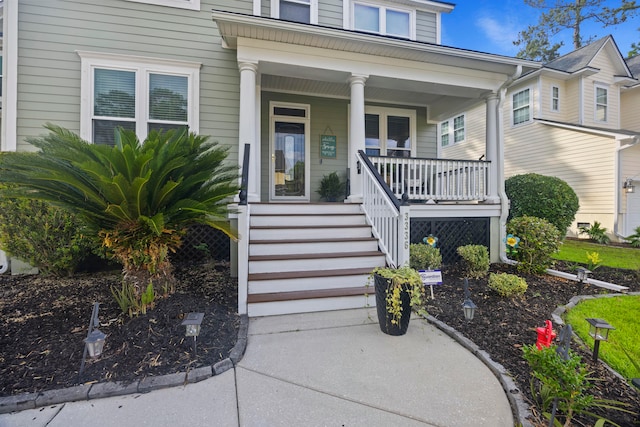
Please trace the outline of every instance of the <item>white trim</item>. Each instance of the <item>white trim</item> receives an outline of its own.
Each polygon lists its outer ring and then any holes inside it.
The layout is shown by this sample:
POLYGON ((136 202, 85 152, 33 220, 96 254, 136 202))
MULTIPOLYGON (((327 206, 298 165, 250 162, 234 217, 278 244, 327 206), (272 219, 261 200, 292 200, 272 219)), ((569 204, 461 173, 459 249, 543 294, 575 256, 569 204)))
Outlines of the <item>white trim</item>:
POLYGON ((3 8, 3 32, 4 36, 3 45, 3 69, 2 92, 2 114, 0 151, 17 151, 17 101, 18 95, 17 91, 18 85, 18 13, 19 1, 7 1, 3 8))
POLYGON ((467 124, 466 113, 461 113, 440 122, 437 127, 438 130, 437 135, 437 143, 440 148, 446 148, 466 142, 467 130, 467 124), (455 119, 460 118, 458 117, 462 117, 463 121, 463 128, 464 138, 459 141, 455 141, 455 119), (442 125, 447 122, 448 128, 448 142, 446 146, 442 146, 442 125))
POLYGON ((200 0, 126 0, 128 1, 140 3, 151 4, 161 6, 193 10, 200 11, 200 0))
POLYGON ((253 0, 253 15, 256 16, 261 16, 261 1, 259 0, 253 0))
POLYGON ((442 39, 441 35, 442 31, 442 14, 438 11, 436 14, 436 44, 441 44, 442 42, 441 38, 442 39))
POLYGON ((92 141, 93 93, 93 69, 98 68, 117 69, 136 72, 136 112, 135 116, 136 126, 136 132, 141 141, 147 137, 147 103, 139 100, 147 100, 149 73, 187 76, 188 82, 188 110, 187 124, 191 132, 199 133, 199 71, 202 63, 180 61, 96 52, 76 51, 81 59, 81 102, 80 125, 80 137, 88 141, 92 141))
POLYGON ((286 201, 310 201, 311 196, 310 191, 310 144, 311 108, 310 104, 305 104, 271 101, 269 103, 269 181, 269 200, 286 201), (304 196, 275 196, 275 189, 274 179, 275 171, 275 159, 274 146, 275 122, 279 121, 304 124, 305 128, 305 192, 304 196), (285 108, 300 109, 305 111, 305 117, 278 115, 274 114, 274 108, 285 108))
POLYGON ((276 19, 280 19, 280 1, 287 1, 291 3, 308 4, 310 9, 310 24, 318 25, 318 0, 307 0, 309 1, 301 0, 271 0, 271 4, 270 9, 271 17, 276 19))
POLYGON ((551 85, 550 92, 550 98, 551 102, 549 108, 550 106, 550 111, 555 112, 560 112, 560 87, 556 85, 551 85), (554 89, 558 90, 557 91, 557 97, 554 96, 554 89), (554 100, 557 100, 557 107, 555 106, 554 105, 554 100))
POLYGON ((609 97, 610 90, 610 86, 604 83, 594 82, 593 95, 593 119, 595 123, 608 123, 610 115, 610 106, 609 102, 610 96, 609 97), (598 119, 598 99, 597 95, 598 89, 603 89, 606 93, 606 101, 604 105, 605 109, 605 116, 604 120, 598 119))
POLYGON ((389 35, 394 37, 405 38, 402 36, 388 33, 386 25, 386 11, 391 10, 409 14, 409 35, 407 39, 412 40, 416 40, 416 10, 398 6, 395 4, 387 4, 386 2, 373 0, 352 0, 350 4, 350 30, 369 32, 365 30, 355 28, 355 5, 358 4, 370 7, 378 8, 380 12, 379 19, 380 31, 376 32, 371 32, 372 34, 389 35))
POLYGON ((584 123, 584 95, 585 97, 584 88, 584 83, 585 79, 584 77, 580 77, 578 86, 579 90, 578 95, 578 112, 579 110, 578 124, 583 125, 584 123))

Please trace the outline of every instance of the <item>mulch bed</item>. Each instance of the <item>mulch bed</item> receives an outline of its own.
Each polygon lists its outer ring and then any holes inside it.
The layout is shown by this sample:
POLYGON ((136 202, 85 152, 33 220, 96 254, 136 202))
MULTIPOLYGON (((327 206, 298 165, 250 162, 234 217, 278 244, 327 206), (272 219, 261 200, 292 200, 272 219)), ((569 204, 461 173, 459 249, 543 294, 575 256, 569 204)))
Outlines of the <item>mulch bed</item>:
POLYGON ((212 365, 228 356, 236 342, 239 323, 237 313, 237 282, 229 276, 229 269, 227 264, 178 265, 175 272, 179 284, 174 294, 158 300, 156 307, 144 316, 130 318, 122 314, 110 291, 110 287, 119 287, 121 283, 120 271, 79 274, 69 278, 46 278, 36 275, 20 276, 0 275, 0 397, 26 392, 36 392, 86 383, 112 381, 132 382, 141 378, 187 371, 201 366, 212 365), (78 376, 94 301, 99 303, 99 329, 107 335, 103 355, 94 361, 88 357, 82 377, 78 376), (185 338, 185 327, 181 325, 184 315, 190 312, 205 312, 197 347, 197 358, 193 351, 193 338, 185 338))
MULTIPOLYGON (((544 326, 545 320, 551 319, 551 313, 559 306, 567 304, 573 296, 598 294, 612 292, 587 284, 581 289, 577 282, 547 275, 539 276, 517 274, 526 279, 528 288, 523 298, 507 299, 499 296, 487 286, 487 279, 469 280, 470 297, 478 307, 473 321, 465 321, 462 308, 464 298, 463 283, 459 268, 443 268, 443 285, 434 287, 435 300, 428 300, 427 307, 429 314, 454 328, 489 354, 493 360, 503 365, 512 376, 536 416, 535 425, 548 425, 541 418, 530 392, 530 370, 522 355, 522 346, 535 344, 537 337, 536 328, 544 326)), ((611 372, 601 363, 591 363, 591 349, 585 348, 583 344, 574 339, 570 348, 580 354, 595 378, 604 380, 595 382, 589 392, 597 397, 628 403, 633 411, 640 411, 640 401, 637 391, 611 372)), ((640 278, 638 272, 600 267, 592 274, 593 278, 629 287, 631 292, 640 291, 640 278)), ((596 411, 601 415, 623 426, 640 425, 638 418, 618 411, 596 411)), ((516 274, 515 268, 507 265, 492 265, 491 272, 506 272, 516 274)), ((596 420, 592 418, 576 417, 573 425, 592 426, 596 420)), ((569 272, 570 265, 559 263, 555 268, 569 272)), ((601 345, 601 352, 606 350, 607 343, 601 345)))
MULTIPOLYGON (((130 382, 146 377, 186 371, 201 366, 212 365, 228 356, 236 342, 239 320, 237 313, 237 282, 231 278, 227 264, 178 265, 175 273, 180 282, 174 295, 158 301, 155 308, 146 315, 130 319, 121 313, 110 292, 110 287, 120 285, 120 271, 80 274, 70 278, 54 279, 37 276, 0 276, 0 396, 54 389, 82 383, 110 381, 130 382), (108 335, 103 356, 95 360, 88 359, 84 374, 78 377, 92 306, 95 301, 100 302, 100 329, 108 335), (198 339, 197 358, 193 352, 191 338, 185 338, 181 322, 184 314, 196 311, 205 312, 201 335, 198 339)), ((522 346, 536 342, 535 328, 542 326, 557 306, 566 304, 574 295, 604 293, 603 289, 587 285, 580 290, 576 282, 549 276, 525 276, 529 287, 523 299, 505 299, 488 289, 486 279, 469 280, 471 297, 478 307, 475 320, 465 321, 462 313, 463 279, 458 267, 443 268, 444 285, 435 287, 435 300, 428 300, 427 310, 430 314, 454 328, 471 340, 507 369, 532 408, 534 415, 539 415, 529 391, 530 371, 522 356, 522 346)), ((574 340, 571 348, 580 354, 596 377, 604 380, 595 383, 592 392, 599 397, 630 403, 635 411, 640 405, 637 392, 598 363, 591 363, 591 352, 574 340)), ((627 286, 633 291, 640 291, 638 272, 600 268, 593 274, 594 278, 627 286)), ((602 414, 623 426, 637 425, 635 417, 612 411, 602 414)), ((511 266, 494 264, 492 271, 514 272, 511 266)), ((594 419, 578 418, 574 425, 593 425, 594 419)), ((569 265, 560 265, 559 269, 569 270, 569 265)), ((533 422, 547 425, 538 418, 533 422)), ((605 343, 600 351, 607 351, 605 343)))

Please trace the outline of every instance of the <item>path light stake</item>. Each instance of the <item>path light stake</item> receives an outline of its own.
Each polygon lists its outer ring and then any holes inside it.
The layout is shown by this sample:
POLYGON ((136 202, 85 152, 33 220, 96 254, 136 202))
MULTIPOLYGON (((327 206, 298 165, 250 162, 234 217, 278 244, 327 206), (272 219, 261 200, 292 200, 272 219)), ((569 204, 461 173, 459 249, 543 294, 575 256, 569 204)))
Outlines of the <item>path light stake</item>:
POLYGON ((93 306, 87 337, 83 340, 85 344, 83 354, 81 365, 79 372, 79 379, 84 371, 85 364, 87 352, 91 358, 98 358, 101 354, 105 343, 106 335, 96 327, 99 323, 98 315, 99 309, 99 304, 97 301, 93 306))
POLYGON ((590 329, 589 334, 594 340, 594 347, 592 359, 593 362, 597 362, 598 358, 599 348, 600 341, 608 341, 608 335, 610 330, 614 330, 615 328, 609 324, 605 320, 597 318, 588 318, 584 319, 590 324, 590 329))
MULTIPOLYGON (((565 361, 569 360, 570 355, 569 354, 570 346, 572 335, 572 329, 571 325, 565 325, 562 329, 559 334, 559 343, 556 349, 556 353, 565 361)), ((549 425, 549 427, 554 427, 554 421, 557 410, 558 397, 554 399, 549 425)))
POLYGON ((584 285, 584 283, 588 278, 588 277, 591 272, 591 271, 583 267, 578 267, 576 270, 576 277, 579 283, 579 288, 581 293, 584 285))
POLYGON ((204 313, 188 313, 184 319, 182 325, 186 326, 185 336, 192 336, 193 338, 194 356, 197 357, 197 336, 199 335, 202 321, 203 321, 204 313))
POLYGON ((477 307, 470 298, 470 293, 468 287, 468 279, 464 277, 464 291, 465 299, 463 304, 463 308, 465 319, 469 321, 474 318, 475 311, 477 307))

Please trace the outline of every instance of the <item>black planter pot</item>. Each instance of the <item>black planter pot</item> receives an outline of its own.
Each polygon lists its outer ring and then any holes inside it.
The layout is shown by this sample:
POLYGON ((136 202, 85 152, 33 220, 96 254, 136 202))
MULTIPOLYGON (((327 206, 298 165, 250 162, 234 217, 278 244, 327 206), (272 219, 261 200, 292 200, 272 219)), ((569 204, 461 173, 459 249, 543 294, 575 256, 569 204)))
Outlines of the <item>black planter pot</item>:
POLYGON ((401 293, 401 300, 402 312, 399 324, 391 324, 392 315, 386 311, 386 298, 387 290, 391 287, 392 281, 374 273, 374 281, 376 297, 376 306, 380 329, 386 334, 397 336, 404 335, 407 331, 411 315, 410 294, 404 290, 401 293))

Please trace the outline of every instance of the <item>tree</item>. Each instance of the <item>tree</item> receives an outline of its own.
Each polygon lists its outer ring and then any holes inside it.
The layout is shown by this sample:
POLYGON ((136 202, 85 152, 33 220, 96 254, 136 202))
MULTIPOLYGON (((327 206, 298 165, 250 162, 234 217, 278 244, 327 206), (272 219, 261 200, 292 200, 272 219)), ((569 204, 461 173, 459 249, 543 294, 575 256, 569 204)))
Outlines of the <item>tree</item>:
MULTIPOLYGON (((635 42, 631 44, 631 49, 628 53, 628 57, 630 58, 640 54, 640 42, 635 42)), ((640 28, 638 28, 638 31, 640 31, 640 28)))
POLYGON ((637 15, 640 7, 635 0, 621 0, 620 5, 612 8, 604 5, 605 0, 560 0, 556 1, 540 0, 524 0, 525 4, 534 8, 544 10, 540 16, 537 24, 528 26, 526 30, 520 32, 514 45, 522 47, 517 56, 522 58, 547 62, 559 56, 558 50, 563 46, 563 42, 555 43, 550 42, 554 37, 563 30, 569 29, 573 31, 573 48, 577 49, 590 42, 594 37, 584 38, 581 32, 582 24, 586 21, 595 21, 601 24, 603 28, 625 22, 629 18, 637 15))
POLYGON ((53 125, 47 125, 50 135, 28 141, 40 152, 19 152, 3 153, 0 157, 0 182, 16 184, 2 196, 42 200, 80 215, 92 232, 100 237, 109 254, 123 265, 124 283, 120 295, 134 296, 134 308, 144 312, 147 305, 153 306, 154 295, 172 292, 175 281, 169 256, 179 246, 188 226, 195 223, 206 224, 233 235, 226 220, 226 204, 231 196, 237 193, 237 168, 226 163, 227 150, 209 142, 207 138, 190 133, 171 131, 164 133, 153 131, 142 144, 133 132, 120 129, 115 134, 115 147, 88 143, 72 132, 53 125))

